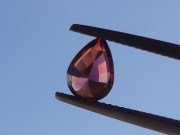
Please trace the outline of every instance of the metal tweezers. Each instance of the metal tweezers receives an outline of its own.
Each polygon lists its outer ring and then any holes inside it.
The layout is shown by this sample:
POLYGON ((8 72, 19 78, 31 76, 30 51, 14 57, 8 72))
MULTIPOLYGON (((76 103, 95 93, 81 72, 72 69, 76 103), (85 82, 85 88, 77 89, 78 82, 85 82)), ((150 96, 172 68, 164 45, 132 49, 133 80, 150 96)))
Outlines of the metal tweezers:
MULTIPOLYGON (((149 129, 160 132, 165 134, 176 135, 180 135, 180 121, 178 120, 173 119, 164 117, 161 116, 148 113, 130 109, 113 105, 104 103, 98 102, 93 103, 85 101, 74 96, 58 92, 56 92, 55 97, 59 100, 78 107, 107 116, 113 118, 129 123, 149 129)), ((157 54, 172 58, 179 60, 180 60, 180 45, 175 44, 157 40, 149 38, 139 36, 125 33, 100 28, 89 26, 77 24, 73 24, 70 29, 72 31, 77 32, 88 35, 101 38, 128 46, 147 51, 157 54)))

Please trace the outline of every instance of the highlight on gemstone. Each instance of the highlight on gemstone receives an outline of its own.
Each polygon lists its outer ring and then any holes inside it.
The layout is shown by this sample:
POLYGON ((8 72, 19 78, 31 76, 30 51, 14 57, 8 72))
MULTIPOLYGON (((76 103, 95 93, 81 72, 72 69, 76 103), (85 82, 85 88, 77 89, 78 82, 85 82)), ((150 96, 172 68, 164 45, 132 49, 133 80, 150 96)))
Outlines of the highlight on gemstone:
POLYGON ((98 39, 93 40, 89 43, 83 48, 80 51, 71 62, 67 72, 67 83, 69 88, 74 95, 83 99, 94 102, 103 98, 109 93, 113 85, 114 79, 114 69, 112 57, 111 53, 106 41, 100 38, 96 38, 98 39))

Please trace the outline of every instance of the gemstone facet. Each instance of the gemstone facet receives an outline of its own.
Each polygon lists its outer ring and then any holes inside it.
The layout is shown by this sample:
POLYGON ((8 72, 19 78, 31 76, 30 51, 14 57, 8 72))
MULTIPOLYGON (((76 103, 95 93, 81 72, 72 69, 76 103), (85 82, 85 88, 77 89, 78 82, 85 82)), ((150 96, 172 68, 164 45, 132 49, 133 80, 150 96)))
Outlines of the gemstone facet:
POLYGON ((67 74, 67 83, 69 88, 74 95, 88 101, 96 101, 101 99, 107 95, 110 91, 113 85, 114 79, 114 69, 112 57, 110 50, 105 40, 101 39, 102 38, 98 38, 94 40, 93 40, 89 43, 83 48, 80 51, 75 57, 72 61, 68 69, 67 74))

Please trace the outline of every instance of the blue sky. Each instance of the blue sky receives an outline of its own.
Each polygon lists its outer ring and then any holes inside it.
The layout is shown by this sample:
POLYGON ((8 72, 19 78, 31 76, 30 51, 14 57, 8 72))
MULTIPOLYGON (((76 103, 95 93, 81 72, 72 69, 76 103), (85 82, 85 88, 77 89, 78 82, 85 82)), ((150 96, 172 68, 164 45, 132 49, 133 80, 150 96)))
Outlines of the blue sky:
MULTIPOLYGON (((122 134, 159 135, 159 133, 132 125, 93 113, 61 102, 55 99, 54 94, 57 90, 71 95, 66 83, 66 75, 67 69, 71 61, 81 48, 94 38, 69 31, 69 27, 73 24, 76 23, 100 27, 119 31, 148 37, 170 42, 180 44, 180 19, 179 15, 180 11, 179 7, 180 3, 178 0, 171 1, 161 0, 157 1, 153 0, 149 1, 139 0, 132 1, 128 0, 100 1, 87 1, 79 0, 75 1, 63 0, 0 0, 0 7, 0 93, 0 134, 4 135, 8 135, 12 134, 17 135, 37 135, 41 134, 46 135, 64 134, 69 135, 75 134, 84 135, 97 135, 122 134)), ((108 42, 114 60, 115 74, 115 82, 110 94, 100 101, 125 107, 169 117, 176 119, 180 119, 179 97, 180 93, 179 73, 180 65, 180 61, 149 53, 124 46, 112 42, 108 42)))

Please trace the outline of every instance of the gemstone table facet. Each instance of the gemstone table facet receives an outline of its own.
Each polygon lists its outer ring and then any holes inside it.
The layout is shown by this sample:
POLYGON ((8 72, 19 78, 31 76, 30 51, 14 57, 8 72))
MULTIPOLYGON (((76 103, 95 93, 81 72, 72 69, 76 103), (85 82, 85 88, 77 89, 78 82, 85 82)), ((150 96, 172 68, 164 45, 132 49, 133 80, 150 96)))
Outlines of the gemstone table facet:
POLYGON ((107 95, 110 91, 113 85, 114 77, 114 70, 112 56, 109 48, 105 40, 101 39, 102 38, 97 38, 89 43, 83 48, 80 51, 75 57, 72 61, 68 69, 67 74, 67 82, 68 86, 72 93, 76 96, 84 99, 88 101, 93 101, 93 102, 101 99, 107 95))

